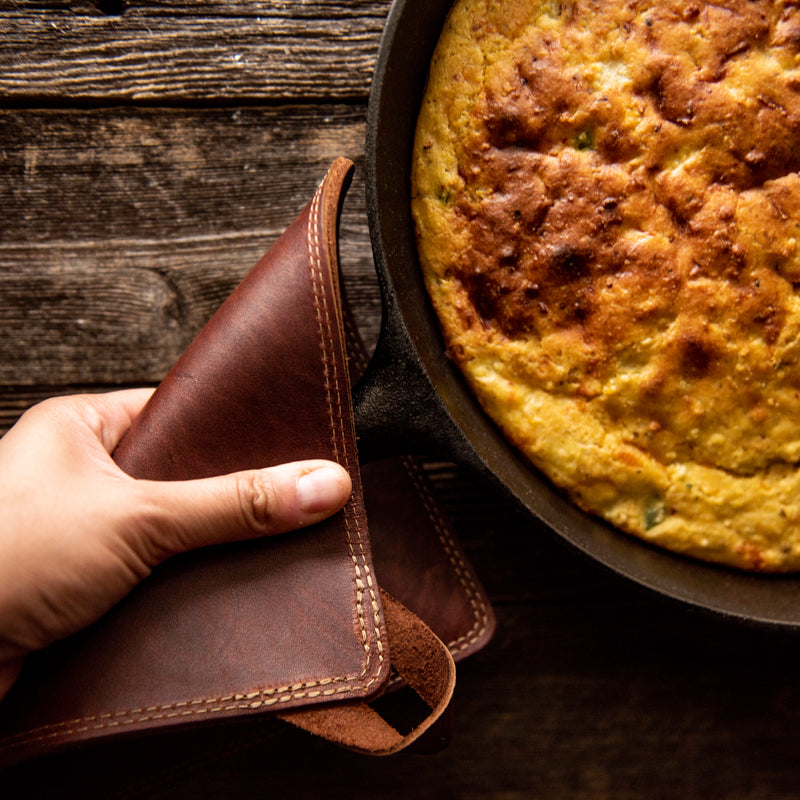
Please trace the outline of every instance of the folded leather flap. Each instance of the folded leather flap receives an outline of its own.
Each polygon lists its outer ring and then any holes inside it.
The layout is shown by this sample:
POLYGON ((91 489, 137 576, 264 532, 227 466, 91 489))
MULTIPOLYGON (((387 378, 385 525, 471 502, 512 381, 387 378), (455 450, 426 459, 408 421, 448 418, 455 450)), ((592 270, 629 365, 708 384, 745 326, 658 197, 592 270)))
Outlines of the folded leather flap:
POLYGON ((337 281, 336 228, 341 199, 352 170, 349 160, 337 160, 307 207, 210 320, 164 380, 114 455, 119 464, 134 477, 168 480, 206 476, 309 457, 334 459, 349 469, 355 487, 345 510, 326 522, 299 533, 197 552, 172 559, 94 626, 32 658, 17 686, 4 702, 0 734, 0 762, 53 745, 115 733, 374 695, 387 682, 389 667, 382 602, 374 579, 359 476, 337 281))

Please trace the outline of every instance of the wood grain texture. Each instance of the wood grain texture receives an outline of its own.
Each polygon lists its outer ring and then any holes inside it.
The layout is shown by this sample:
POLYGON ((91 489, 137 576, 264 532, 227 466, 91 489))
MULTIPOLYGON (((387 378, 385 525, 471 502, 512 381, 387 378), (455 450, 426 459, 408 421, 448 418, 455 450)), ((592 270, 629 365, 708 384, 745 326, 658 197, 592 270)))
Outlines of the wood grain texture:
POLYGON ((241 3, 139 3, 122 1, 118 3, 1 3, 0 12, 0 95, 8 102, 44 102, 57 105, 78 102, 272 102, 294 98, 366 98, 378 42, 389 2, 241 3), (121 14, 103 14, 101 8, 123 9, 121 14))
MULTIPOLYGON (((353 158, 359 167, 346 201, 341 227, 341 260, 350 300, 363 322, 365 339, 373 341, 378 327, 377 294, 367 232, 363 178, 363 106, 305 106, 255 109, 129 109, 69 111, 0 110, 0 129, 4 130, 0 168, 0 297, 0 380, 6 387, 67 386, 156 383, 238 282, 308 202, 330 163, 340 154, 353 158)), ((20 392, 6 389, 6 399, 20 392)))
MULTIPOLYGON (((358 163, 342 224, 342 258, 347 289, 367 340, 374 342, 381 312, 364 211, 363 146, 367 93, 388 0, 0 0, 0 432, 37 399, 64 392, 104 390, 158 381, 207 317, 307 201, 332 158, 346 154, 358 163)), ((517 516, 492 485, 446 463, 428 466, 438 493, 490 592, 498 617, 498 633, 489 648, 459 666, 454 740, 446 751, 428 758, 407 754, 376 760, 344 752, 291 730, 251 736, 238 751, 222 737, 214 747, 189 738, 183 757, 155 743, 150 760, 120 769, 99 755, 69 756, 0 776, 0 797, 253 798, 267 796, 335 800, 362 795, 389 800, 672 800, 797 800, 800 745, 800 639, 700 616, 643 592, 588 563, 536 523, 517 516)))

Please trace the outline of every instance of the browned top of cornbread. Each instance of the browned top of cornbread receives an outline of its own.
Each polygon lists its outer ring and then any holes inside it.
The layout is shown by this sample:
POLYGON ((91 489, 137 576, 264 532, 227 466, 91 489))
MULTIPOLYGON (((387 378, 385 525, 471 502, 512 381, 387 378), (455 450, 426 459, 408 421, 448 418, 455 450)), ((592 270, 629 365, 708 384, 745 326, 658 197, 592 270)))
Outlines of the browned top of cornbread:
POLYGON ((438 47, 418 127, 414 166, 414 207, 423 269, 451 351, 487 410, 528 456, 583 506, 630 532, 699 557, 753 569, 794 569, 800 567, 800 478, 800 304, 794 285, 800 282, 800 11, 796 3, 743 0, 712 4, 696 2, 576 2, 460 0, 438 47))

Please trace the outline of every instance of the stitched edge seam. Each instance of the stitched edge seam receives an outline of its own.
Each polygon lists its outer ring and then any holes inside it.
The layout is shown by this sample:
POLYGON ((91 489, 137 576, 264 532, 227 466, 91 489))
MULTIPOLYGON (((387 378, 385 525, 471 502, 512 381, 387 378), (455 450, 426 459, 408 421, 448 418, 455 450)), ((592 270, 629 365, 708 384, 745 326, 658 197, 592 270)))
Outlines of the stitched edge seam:
MULTIPOLYGON (((412 457, 402 457, 400 460, 419 495, 428 517, 434 526, 443 549, 455 572, 474 614, 475 622, 468 632, 447 644, 448 649, 455 654, 467 648, 483 635, 488 625, 488 614, 486 604, 469 568, 459 554, 458 546, 443 519, 420 467, 412 457)), ((366 367, 368 361, 361 348, 357 347, 353 356, 355 362, 362 369, 366 367)), ((346 317, 345 322, 355 343, 361 340, 354 322, 346 317)), ((398 677, 389 681, 390 685, 403 680, 398 677)))
MULTIPOLYGON (((338 442, 346 443, 343 409, 342 390, 337 362, 329 351, 333 336, 333 328, 327 296, 325 292, 320 253, 318 206, 326 181, 322 182, 312 202, 308 241, 314 299, 318 325, 319 337, 329 414, 329 418, 334 454, 339 455, 346 470, 351 470, 347 448, 343 446, 339 454, 338 442), (334 408, 334 398, 336 403, 336 412, 334 408)), ((384 650, 381 634, 380 610, 371 573, 365 553, 362 532, 357 517, 348 505, 344 510, 345 533, 355 573, 357 613, 366 657, 364 668, 359 679, 365 676, 370 667, 371 651, 364 611, 364 601, 365 582, 372 611, 378 663, 374 674, 364 686, 366 690, 376 681, 381 672, 384 660, 384 650), (353 532, 357 540, 354 547, 353 532)))
MULTIPOLYGON (((42 726, 2 740, 2 745, 12 747, 53 739, 63 734, 78 734, 83 732, 125 727, 133 724, 207 714, 211 714, 241 710, 253 711, 298 699, 313 699, 319 697, 331 697, 353 691, 361 687, 342 686, 328 689, 308 691, 294 691, 295 687, 291 687, 212 699, 201 699, 96 715, 42 726), (277 697, 269 696, 280 692, 288 692, 277 697)), ((346 679, 326 679, 322 681, 305 684, 310 687, 324 685, 346 679)))
POLYGON ((403 457, 402 462, 418 493, 438 535, 439 540, 464 590, 475 617, 475 622, 469 631, 447 645, 451 652, 456 653, 468 647, 482 635, 488 624, 488 612, 480 591, 467 566, 459 553, 455 540, 444 523, 427 485, 423 481, 420 468, 410 457, 403 457))

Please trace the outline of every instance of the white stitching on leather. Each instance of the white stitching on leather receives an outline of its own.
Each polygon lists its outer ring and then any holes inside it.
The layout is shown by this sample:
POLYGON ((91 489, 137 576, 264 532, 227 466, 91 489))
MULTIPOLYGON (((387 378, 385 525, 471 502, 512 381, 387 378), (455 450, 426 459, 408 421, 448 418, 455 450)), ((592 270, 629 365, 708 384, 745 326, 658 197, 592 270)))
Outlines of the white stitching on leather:
MULTIPOLYGON (((329 351, 333 331, 330 311, 324 286, 320 256, 318 206, 325 182, 323 181, 312 202, 309 228, 309 251, 313 289, 319 332, 319 342, 322 355, 324 374, 330 378, 326 382, 329 417, 334 453, 340 456, 344 466, 350 473, 351 467, 346 448, 339 455, 337 443, 346 441, 342 409, 343 405, 339 372, 335 357, 331 358, 329 351)), ((366 684, 364 688, 371 686, 380 674, 383 665, 384 651, 381 635, 380 609, 364 548, 363 539, 358 520, 349 503, 343 511, 348 545, 356 576, 357 611, 362 634, 362 641, 367 657, 363 671, 359 678, 365 676, 370 666, 371 649, 369 644, 367 627, 364 617, 363 595, 365 586, 370 596, 376 642, 378 662, 375 674, 366 684), (357 543, 354 547, 352 527, 357 543)))
MULTIPOLYGON (((64 733, 74 734, 97 730, 101 730, 157 720, 233 711, 238 710, 256 710, 297 699, 334 696, 351 692, 361 688, 360 686, 340 686, 323 691, 309 692, 294 692, 275 697, 245 702, 240 701, 241 695, 209 699, 202 699, 146 708, 127 710, 84 717, 50 724, 6 738, 1 742, 5 746, 12 746, 33 743, 56 737, 64 733)), ((287 690, 283 688, 256 693, 258 695, 270 695, 287 690)), ((308 686, 321 685, 309 682, 308 686)), ((345 679, 331 679, 336 681, 345 679)))
MULTIPOLYGON (((458 546, 444 521, 421 468, 413 458, 405 457, 400 459, 422 502, 426 512, 436 531, 440 542, 454 570, 474 613, 475 620, 471 630, 446 645, 453 655, 467 648, 484 634, 489 624, 488 610, 482 594, 471 575, 471 571, 458 554, 458 546)), ((367 365, 368 361, 361 347, 356 347, 352 357, 362 371, 367 365)), ((351 337, 354 342, 360 342, 360 336, 354 323, 348 316, 344 322, 349 327, 351 337)))
POLYGON ((440 514, 422 474, 420 467, 410 458, 403 458, 402 462, 419 495, 429 517, 433 524, 443 548, 466 594, 475 616, 475 623, 469 631, 447 645, 453 654, 467 648, 483 634, 488 624, 488 610, 476 583, 472 578, 469 569, 459 554, 455 541, 440 514))

